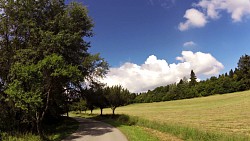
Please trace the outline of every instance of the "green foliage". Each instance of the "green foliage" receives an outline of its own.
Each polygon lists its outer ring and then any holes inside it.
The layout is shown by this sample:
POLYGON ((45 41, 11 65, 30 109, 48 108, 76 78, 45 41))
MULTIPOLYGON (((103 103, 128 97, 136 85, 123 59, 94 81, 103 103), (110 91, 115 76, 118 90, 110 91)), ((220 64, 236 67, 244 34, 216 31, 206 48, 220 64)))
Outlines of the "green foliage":
MULTIPOLYGON (((47 135, 49 140, 58 141, 62 140, 63 139, 71 134, 77 130, 78 128, 79 123, 75 120, 71 118, 65 117, 61 117, 56 123, 48 124, 44 125, 46 126, 46 135, 47 135)), ((2 136, 2 140, 5 141, 41 141, 41 140, 38 135, 37 135, 30 133, 9 133, 3 132, 5 133, 0 133, 2 136)))
POLYGON ((116 108, 120 106, 125 106, 123 105, 128 104, 128 100, 130 93, 127 89, 122 88, 122 86, 118 85, 120 86, 116 85, 118 86, 106 87, 108 88, 104 89, 105 93, 105 97, 107 98, 109 106, 110 106, 113 111, 113 115, 114 113, 116 108))
POLYGON ((84 99, 80 99, 80 101, 78 102, 73 103, 71 106, 71 110, 74 111, 79 111, 81 114, 81 111, 86 111, 87 109, 87 101, 84 99))
POLYGON ((197 83, 196 79, 197 79, 195 74, 193 70, 191 70, 190 79, 189 85, 191 86, 195 86, 197 83))
MULTIPOLYGON (((132 94, 126 89, 119 85, 114 86, 110 87, 105 87, 102 85, 97 85, 92 85, 92 87, 91 88, 82 90, 82 95, 81 95, 86 101, 86 108, 90 110, 92 115, 92 111, 96 108, 100 108, 101 112, 100 114, 102 115, 103 109, 109 107, 112 109, 114 115, 114 113, 116 108, 122 106, 132 103, 133 103, 136 96, 136 94, 132 94)), ((72 103, 72 109, 70 110, 78 110, 80 109, 75 107, 79 107, 80 102, 79 101, 79 100, 72 103)))
POLYGON ((43 122, 47 119, 56 119, 68 109, 68 102, 75 98, 80 97, 81 93, 78 89, 83 89, 87 84, 99 83, 96 78, 101 77, 105 74, 108 68, 108 64, 97 54, 93 55, 89 53, 90 43, 85 41, 84 38, 92 36, 93 23, 87 12, 87 8, 78 3, 72 3, 65 5, 63 0, 48 0, 44 1, 20 0, 0 0, 0 6, 2 11, 0 14, 0 36, 1 40, 0 45, 0 99, 1 106, 0 117, 0 127, 7 130, 6 125, 1 124, 7 117, 12 120, 9 130, 15 127, 18 129, 22 127, 32 131, 36 127, 40 136, 44 139, 43 132, 43 122), (32 127, 33 129, 27 128, 32 127))

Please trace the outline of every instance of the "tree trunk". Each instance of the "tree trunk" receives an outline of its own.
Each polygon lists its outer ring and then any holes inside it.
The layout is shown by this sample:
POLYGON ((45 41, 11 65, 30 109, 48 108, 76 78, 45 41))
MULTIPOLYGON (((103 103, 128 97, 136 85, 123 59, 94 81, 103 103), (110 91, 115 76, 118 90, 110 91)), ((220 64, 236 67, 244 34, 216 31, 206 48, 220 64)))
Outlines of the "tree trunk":
POLYGON ((116 107, 114 107, 110 108, 112 109, 112 114, 115 115, 115 111, 116 107))
POLYGON ((103 114, 103 108, 100 108, 101 112, 101 117, 103 114))
POLYGON ((39 135, 42 140, 46 140, 46 138, 43 132, 43 130, 41 124, 42 121, 40 116, 38 112, 36 114, 36 125, 37 131, 39 135))
POLYGON ((67 117, 69 117, 69 110, 68 101, 66 101, 66 105, 67 117))
POLYGON ((50 96, 51 87, 47 93, 47 96, 46 103, 45 107, 43 111, 41 111, 41 114, 38 110, 36 113, 36 117, 37 131, 39 135, 42 140, 47 140, 44 134, 42 126, 42 122, 44 118, 46 112, 47 112, 49 106, 50 96))
POLYGON ((93 109, 91 109, 91 114, 92 116, 93 109))

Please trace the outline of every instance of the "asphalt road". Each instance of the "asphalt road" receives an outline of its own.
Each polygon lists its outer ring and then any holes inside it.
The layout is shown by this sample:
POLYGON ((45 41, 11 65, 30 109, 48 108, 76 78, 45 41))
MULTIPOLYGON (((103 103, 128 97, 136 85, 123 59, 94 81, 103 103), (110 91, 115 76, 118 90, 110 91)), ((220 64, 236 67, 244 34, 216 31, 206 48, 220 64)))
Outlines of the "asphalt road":
POLYGON ((62 141, 128 141, 124 134, 122 133, 116 128, 108 124, 102 122, 89 119, 79 118, 73 118, 76 119, 79 123, 79 127, 77 131, 62 141))

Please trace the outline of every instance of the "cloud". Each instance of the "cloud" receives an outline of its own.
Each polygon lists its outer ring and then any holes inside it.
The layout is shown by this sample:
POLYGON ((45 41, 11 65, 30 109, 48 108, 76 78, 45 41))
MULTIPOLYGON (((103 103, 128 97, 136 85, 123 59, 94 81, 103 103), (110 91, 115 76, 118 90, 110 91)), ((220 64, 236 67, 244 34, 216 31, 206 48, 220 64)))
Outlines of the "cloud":
POLYGON ((128 89, 132 92, 141 92, 156 88, 156 87, 164 85, 164 86, 172 83, 177 82, 184 77, 188 77, 189 79, 190 71, 193 69, 197 76, 210 76, 218 74, 224 67, 221 63, 214 58, 211 54, 207 53, 198 52, 194 53, 191 51, 183 51, 181 56, 175 59, 180 62, 176 63, 169 64, 165 59, 159 59, 154 55, 149 56, 143 64, 139 65, 129 62, 125 63, 119 67, 115 68, 110 68, 110 71, 104 79, 103 82, 108 84, 109 86, 116 85, 121 85, 128 89))
POLYGON ((189 28, 194 27, 203 27, 205 26, 207 22, 206 18, 203 13, 193 8, 192 9, 188 9, 185 14, 184 17, 185 18, 187 19, 183 24, 182 21, 179 25, 179 30, 182 31, 188 30, 189 28))
POLYGON ((222 11, 227 13, 231 15, 233 22, 238 22, 242 21, 243 17, 250 16, 250 0, 202 0, 197 3, 194 3, 193 6, 194 8, 186 10, 185 16, 183 17, 187 19, 185 23, 181 22, 179 25, 179 29, 180 31, 184 31, 190 29, 191 27, 195 28, 196 27, 204 27, 208 21, 209 20, 216 20, 220 18, 221 16, 220 12, 221 13, 222 11), (203 11, 202 12, 197 10, 197 9, 201 9, 203 11))
POLYGON ((250 15, 250 1, 248 0, 203 0, 196 4, 194 5, 202 8, 206 11, 206 15, 210 18, 213 19, 217 19, 221 16, 219 16, 220 11, 225 11, 230 14, 231 14, 231 17, 234 22, 240 22, 244 16, 250 15))
POLYGON ((150 5, 155 6, 153 5, 158 5, 164 8, 169 8, 173 6, 174 4, 175 6, 175 1, 177 0, 148 0, 150 4, 150 5))
POLYGON ((185 47, 192 47, 196 46, 196 43, 192 42, 194 41, 189 41, 187 42, 186 42, 182 45, 185 47))

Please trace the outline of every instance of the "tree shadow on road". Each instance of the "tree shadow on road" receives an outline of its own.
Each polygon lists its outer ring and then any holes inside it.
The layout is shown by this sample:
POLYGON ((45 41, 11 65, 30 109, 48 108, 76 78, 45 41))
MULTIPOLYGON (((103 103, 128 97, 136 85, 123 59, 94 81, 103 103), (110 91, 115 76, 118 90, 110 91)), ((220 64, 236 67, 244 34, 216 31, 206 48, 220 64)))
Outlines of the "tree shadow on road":
POLYGON ((86 119, 79 117, 75 117, 75 118, 79 123, 79 127, 75 133, 65 139, 64 141, 72 140, 74 139, 81 138, 83 136, 100 136, 113 131, 114 127, 108 124, 101 122, 98 120, 94 118, 84 118, 86 119))
POLYGON ((138 123, 138 118, 134 117, 131 118, 130 116, 122 114, 115 115, 109 114, 105 114, 107 115, 98 115, 91 117, 88 118, 93 119, 95 120, 104 122, 110 124, 115 127, 119 127, 125 125, 131 126, 136 124, 137 121, 138 123))

